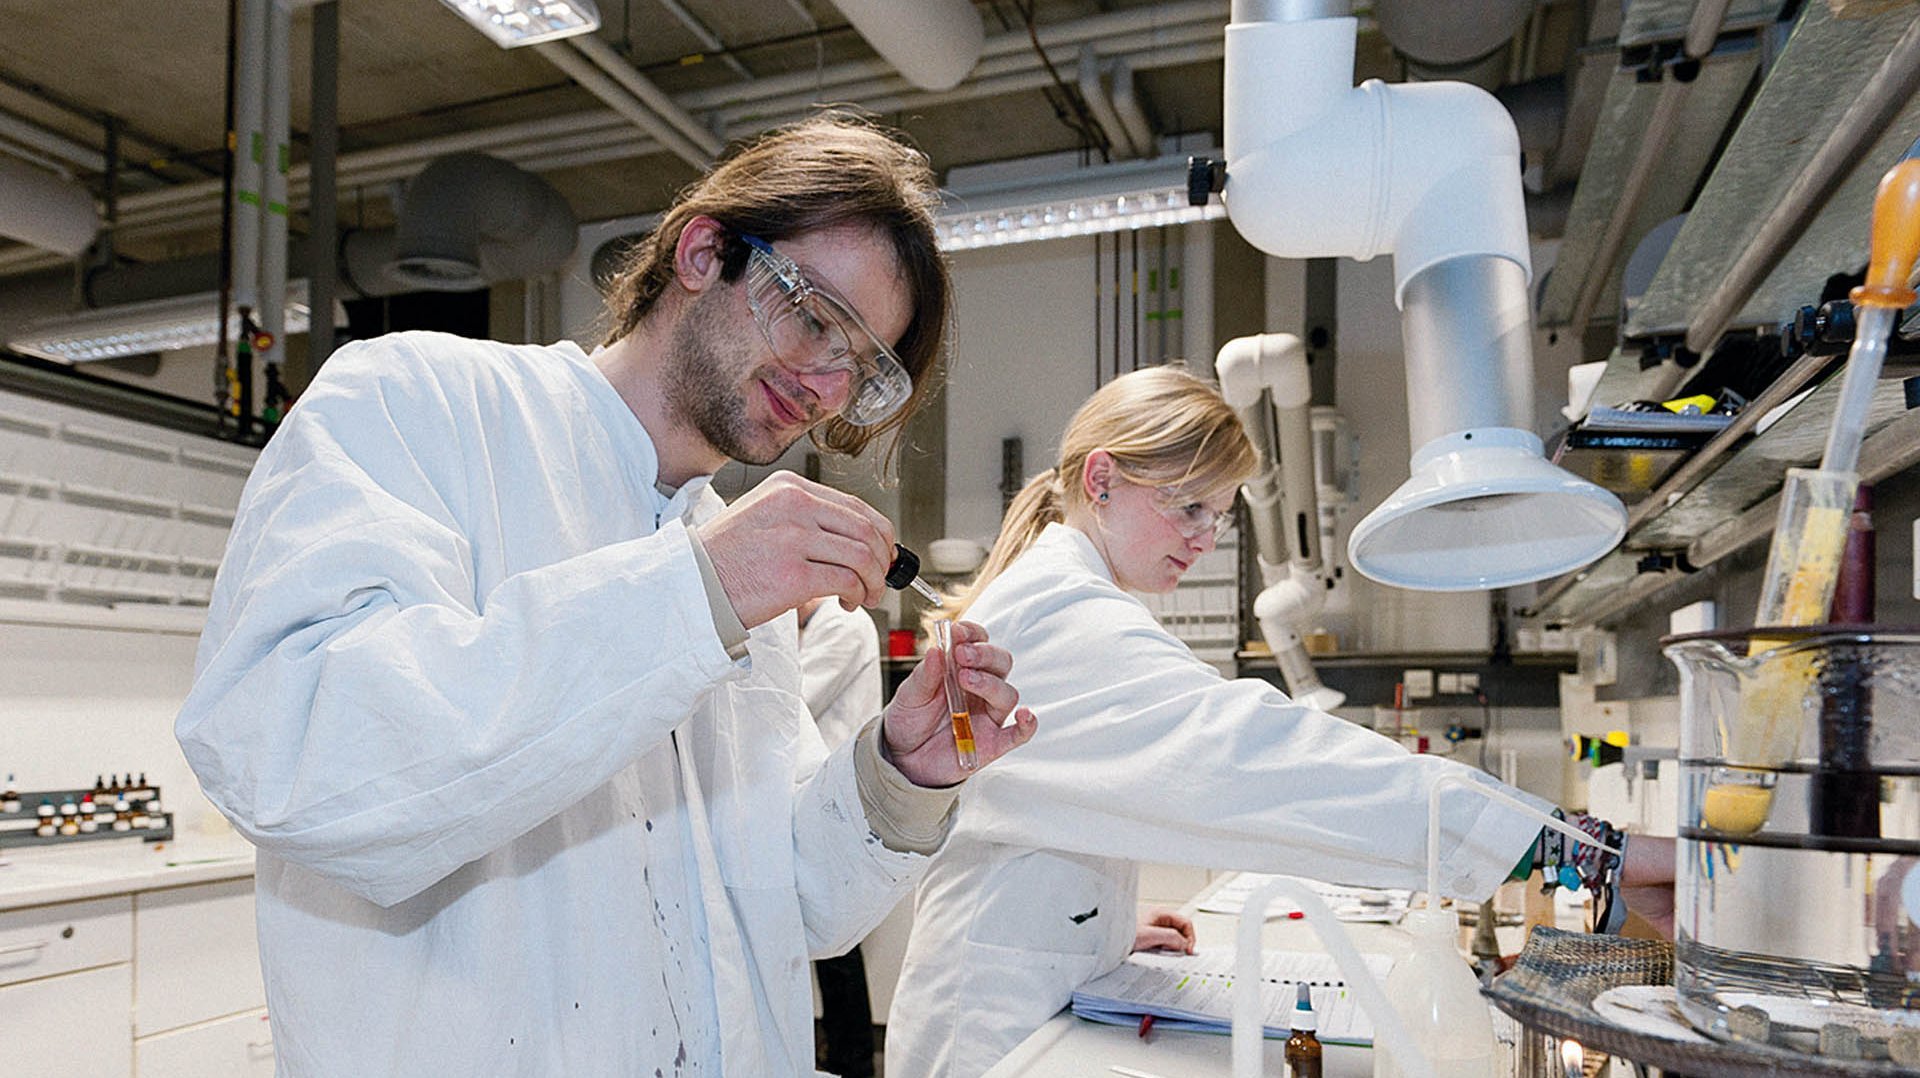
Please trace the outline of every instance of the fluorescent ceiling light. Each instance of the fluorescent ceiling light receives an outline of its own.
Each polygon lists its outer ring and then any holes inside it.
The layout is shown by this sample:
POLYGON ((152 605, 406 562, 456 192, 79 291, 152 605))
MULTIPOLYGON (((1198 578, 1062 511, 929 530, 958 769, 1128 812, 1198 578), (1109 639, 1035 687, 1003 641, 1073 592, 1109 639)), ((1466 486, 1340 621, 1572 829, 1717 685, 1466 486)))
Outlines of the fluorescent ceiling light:
POLYGON ((1109 197, 1090 197, 1045 201, 981 213, 943 214, 936 218, 936 234, 941 248, 947 251, 1179 224, 1226 217, 1226 209, 1216 196, 1204 207, 1189 205, 1184 188, 1139 190, 1109 197))
MULTIPOLYGON (((35 322, 6 344, 12 350, 48 360, 69 364, 214 345, 218 338, 217 293, 207 292, 84 311, 35 322)), ((285 333, 302 333, 308 329, 310 312, 306 300, 306 282, 289 282, 285 333)), ((238 312, 229 311, 227 339, 233 342, 239 334, 238 312)))
POLYGON ((442 0, 442 2, 484 33, 502 48, 513 48, 593 32, 601 25, 600 14, 592 0, 442 0))
POLYGON ((1160 158, 1074 169, 1060 169, 1057 155, 1012 164, 1030 174, 969 187, 948 194, 946 209, 936 215, 936 232, 941 249, 948 251, 1187 223, 1226 217, 1226 209, 1216 194, 1205 207, 1188 205, 1185 154, 1168 154, 1160 158))

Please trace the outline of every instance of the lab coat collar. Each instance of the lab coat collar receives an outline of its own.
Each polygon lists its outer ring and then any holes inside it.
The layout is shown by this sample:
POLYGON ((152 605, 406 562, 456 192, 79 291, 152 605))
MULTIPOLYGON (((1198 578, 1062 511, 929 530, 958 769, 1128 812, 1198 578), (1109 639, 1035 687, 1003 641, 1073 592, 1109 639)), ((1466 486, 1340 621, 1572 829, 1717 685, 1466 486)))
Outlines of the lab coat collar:
POLYGON ((1089 537, 1077 528, 1063 522, 1052 522, 1047 525, 1034 543, 1034 549, 1058 550, 1077 558, 1092 572, 1112 583, 1117 583, 1109 567, 1089 537))
POLYGON ((695 476, 676 490, 660 484, 658 450, 650 434, 593 359, 604 349, 597 348, 589 355, 570 342, 561 342, 562 351, 581 367, 581 373, 593 411, 605 425, 619 455, 622 469, 636 488, 654 497, 653 511, 661 522, 686 517, 689 523, 701 523, 723 508, 725 503, 711 488, 711 475, 695 476))

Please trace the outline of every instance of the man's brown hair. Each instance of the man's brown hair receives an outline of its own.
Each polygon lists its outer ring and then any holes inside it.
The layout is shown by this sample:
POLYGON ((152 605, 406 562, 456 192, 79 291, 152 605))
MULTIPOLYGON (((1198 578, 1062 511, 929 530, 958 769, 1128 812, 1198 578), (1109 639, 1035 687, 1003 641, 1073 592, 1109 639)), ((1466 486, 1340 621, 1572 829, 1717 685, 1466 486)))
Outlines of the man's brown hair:
POLYGON ((858 117, 834 111, 770 131, 730 149, 708 174, 681 190, 652 233, 632 249, 608 284, 608 345, 626 337, 647 317, 674 279, 674 255, 684 227, 696 216, 712 217, 728 231, 721 250, 722 279, 734 283, 744 271, 751 250, 739 237, 750 234, 772 243, 819 229, 848 225, 870 227, 889 240, 911 296, 914 312, 895 349, 913 382, 914 392, 898 413, 877 425, 860 427, 833 416, 810 432, 814 443, 825 450, 853 455, 887 432, 897 432, 924 399, 940 370, 949 335, 952 302, 949 269, 937 246, 933 215, 941 200, 927 156, 905 142, 903 135, 858 117))

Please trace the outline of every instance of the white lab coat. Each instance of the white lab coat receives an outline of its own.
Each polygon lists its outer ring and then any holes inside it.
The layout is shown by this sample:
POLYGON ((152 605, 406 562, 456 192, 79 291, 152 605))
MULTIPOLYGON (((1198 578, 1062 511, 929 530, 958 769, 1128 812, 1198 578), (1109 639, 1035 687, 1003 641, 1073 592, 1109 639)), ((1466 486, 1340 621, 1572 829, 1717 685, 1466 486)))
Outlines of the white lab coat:
POLYGON ((730 662, 717 635, 685 526, 722 506, 703 478, 663 496, 652 440, 579 347, 510 346, 432 334, 398 334, 336 352, 262 455, 245 491, 202 637, 196 684, 177 723, 178 738, 210 798, 258 848, 258 927, 280 1076, 475 1075, 792 1075, 813 1070, 808 956, 841 951, 863 936, 909 886, 926 859, 888 851, 866 827, 848 745, 828 755, 799 697, 794 617, 754 629, 746 661, 730 662))
POLYGON ((832 597, 820 602, 800 633, 802 695, 827 747, 836 747, 853 737, 881 710, 882 697, 877 628, 865 610, 846 610, 832 597))
MULTIPOLYGON (((975 1078, 1066 1005, 1074 988, 1123 961, 1135 936, 1138 861, 1300 874, 1353 885, 1424 887, 1425 825, 1429 782, 1462 765, 1405 752, 1398 744, 1333 716, 1298 706, 1262 680, 1223 678, 1159 625, 1141 603, 1118 587, 1091 542, 1072 527, 1054 523, 971 605, 967 615, 1014 655, 1013 681, 1040 721, 1035 739, 971 780, 962 793, 954 829, 915 897, 913 932, 888 1022, 885 1071, 923 1078, 975 1078)), ((1480 898, 1492 891, 1520 860, 1539 827, 1519 814, 1452 792, 1444 797, 1443 882, 1451 894, 1480 898)))

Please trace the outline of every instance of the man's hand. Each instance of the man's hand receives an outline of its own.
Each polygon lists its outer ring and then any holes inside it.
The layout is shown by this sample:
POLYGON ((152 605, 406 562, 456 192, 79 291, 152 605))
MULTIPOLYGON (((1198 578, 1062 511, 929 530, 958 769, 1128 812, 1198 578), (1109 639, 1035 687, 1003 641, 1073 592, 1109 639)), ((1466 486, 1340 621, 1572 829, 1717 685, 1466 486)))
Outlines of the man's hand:
POLYGON ((885 574, 894 556, 894 533, 890 521, 860 499, 784 471, 776 472, 697 530, 718 579, 741 622, 751 629, 817 596, 838 596, 845 608, 877 606, 885 592, 885 574))
MULTIPOLYGON (((885 711, 883 721, 884 742, 892 763, 911 781, 922 787, 949 786, 964 780, 972 773, 960 767, 944 686, 946 655, 939 648, 931 649, 902 685, 885 711)), ((960 686, 968 698, 978 766, 983 766, 1031 738, 1038 723, 1031 711, 1018 705, 1018 693, 1006 680, 1013 661, 1007 650, 988 643, 984 628, 963 620, 952 626, 960 686), (1010 714, 1014 720, 1011 726, 1001 726, 1010 714)))
POLYGON ((1190 954, 1194 953, 1196 940, 1194 925, 1190 919, 1174 911, 1155 909, 1139 920, 1132 950, 1136 952, 1154 950, 1190 954))

